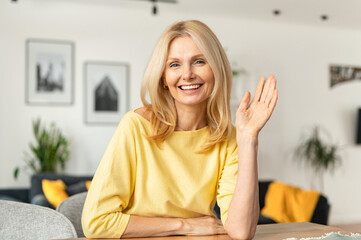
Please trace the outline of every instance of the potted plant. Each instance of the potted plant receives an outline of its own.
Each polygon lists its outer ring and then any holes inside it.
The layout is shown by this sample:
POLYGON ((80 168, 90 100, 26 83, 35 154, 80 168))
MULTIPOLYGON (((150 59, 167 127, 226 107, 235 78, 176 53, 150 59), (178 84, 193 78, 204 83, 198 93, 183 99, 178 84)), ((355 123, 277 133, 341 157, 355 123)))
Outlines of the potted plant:
MULTIPOLYGON (((330 144, 321 139, 320 135, 321 129, 319 126, 314 127, 310 136, 300 143, 296 150, 295 154, 297 159, 303 161, 307 165, 313 168, 314 175, 319 177, 320 190, 323 191, 324 181, 324 173, 327 171, 331 171, 333 173, 337 165, 341 163, 341 158, 338 154, 339 147, 334 144, 330 144)), ((310 183, 313 185, 313 181, 310 183)))
MULTIPOLYGON (((21 168, 23 170, 30 170, 35 173, 44 172, 51 172, 56 173, 59 167, 63 170, 68 159, 69 155, 68 145, 68 141, 63 135, 60 129, 57 128, 54 123, 51 123, 50 128, 46 128, 44 125, 43 127, 39 118, 32 123, 34 136, 36 141, 36 144, 30 143, 29 145, 31 152, 31 154, 26 153, 25 161, 26 165, 21 168)), ((19 172, 20 172, 20 167, 16 167, 14 171, 14 178, 17 179, 19 172)))

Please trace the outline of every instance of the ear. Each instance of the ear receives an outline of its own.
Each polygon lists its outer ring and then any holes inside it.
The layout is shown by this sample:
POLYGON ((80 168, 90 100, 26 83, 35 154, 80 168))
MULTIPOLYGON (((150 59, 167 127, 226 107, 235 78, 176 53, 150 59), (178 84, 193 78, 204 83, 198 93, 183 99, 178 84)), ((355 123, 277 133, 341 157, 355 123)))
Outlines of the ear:
POLYGON ((164 89, 166 89, 167 91, 168 87, 168 86, 165 80, 163 75, 162 74, 161 80, 163 88, 164 89))
POLYGON ((165 79, 164 74, 161 76, 162 85, 164 86, 168 86, 165 79))

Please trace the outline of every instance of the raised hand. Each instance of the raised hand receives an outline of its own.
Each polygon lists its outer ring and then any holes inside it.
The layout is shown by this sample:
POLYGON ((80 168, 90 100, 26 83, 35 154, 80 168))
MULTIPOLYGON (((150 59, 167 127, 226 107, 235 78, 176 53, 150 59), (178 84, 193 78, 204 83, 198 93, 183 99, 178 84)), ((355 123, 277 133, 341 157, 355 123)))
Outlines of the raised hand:
POLYGON ((249 91, 246 92, 241 102, 236 114, 236 119, 237 137, 242 134, 248 134, 255 138, 266 123, 270 117, 273 111, 277 101, 278 95, 278 91, 276 88, 276 80, 273 75, 269 75, 267 82, 265 77, 261 77, 256 89, 255 96, 250 104, 251 95, 249 91))

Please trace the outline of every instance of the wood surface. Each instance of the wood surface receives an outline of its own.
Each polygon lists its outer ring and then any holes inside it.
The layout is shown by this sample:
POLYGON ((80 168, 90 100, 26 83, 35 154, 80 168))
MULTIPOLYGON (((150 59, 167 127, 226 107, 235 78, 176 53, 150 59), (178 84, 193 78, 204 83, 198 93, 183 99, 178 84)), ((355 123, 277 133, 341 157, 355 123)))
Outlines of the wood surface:
MULTIPOLYGON (((300 223, 294 223, 272 224, 258 225, 256 233, 254 240, 281 240, 293 237, 297 238, 314 237, 320 237, 326 233, 333 232, 340 232, 344 234, 350 234, 350 232, 343 230, 338 227, 327 226, 323 225, 306 222, 300 223)), ((228 235, 212 235, 210 236, 175 236, 163 237, 141 238, 128 238, 123 240, 232 240, 228 235)), ((75 240, 86 239, 88 238, 75 238, 67 240, 75 240)), ((110 240, 108 239, 96 239, 99 240, 110 240)))

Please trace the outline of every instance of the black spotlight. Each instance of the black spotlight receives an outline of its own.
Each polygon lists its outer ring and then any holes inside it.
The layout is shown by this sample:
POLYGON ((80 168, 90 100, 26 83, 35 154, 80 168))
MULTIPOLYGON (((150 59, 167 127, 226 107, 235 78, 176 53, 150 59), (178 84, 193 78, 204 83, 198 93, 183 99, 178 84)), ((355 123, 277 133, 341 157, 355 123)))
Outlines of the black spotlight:
POLYGON ((361 144, 361 108, 358 109, 357 125, 357 133, 356 142, 357 144, 361 144))
POLYGON ((157 15, 158 11, 157 7, 155 4, 152 9, 152 11, 153 15, 157 15))
POLYGON ((276 17, 277 16, 281 14, 281 11, 277 9, 273 11, 273 13, 276 17))
POLYGON ((158 14, 157 1, 159 0, 150 0, 153 4, 152 11, 153 15, 157 15, 158 14))
POLYGON ((327 15, 323 15, 322 14, 321 19, 324 21, 328 20, 328 16, 327 15))

